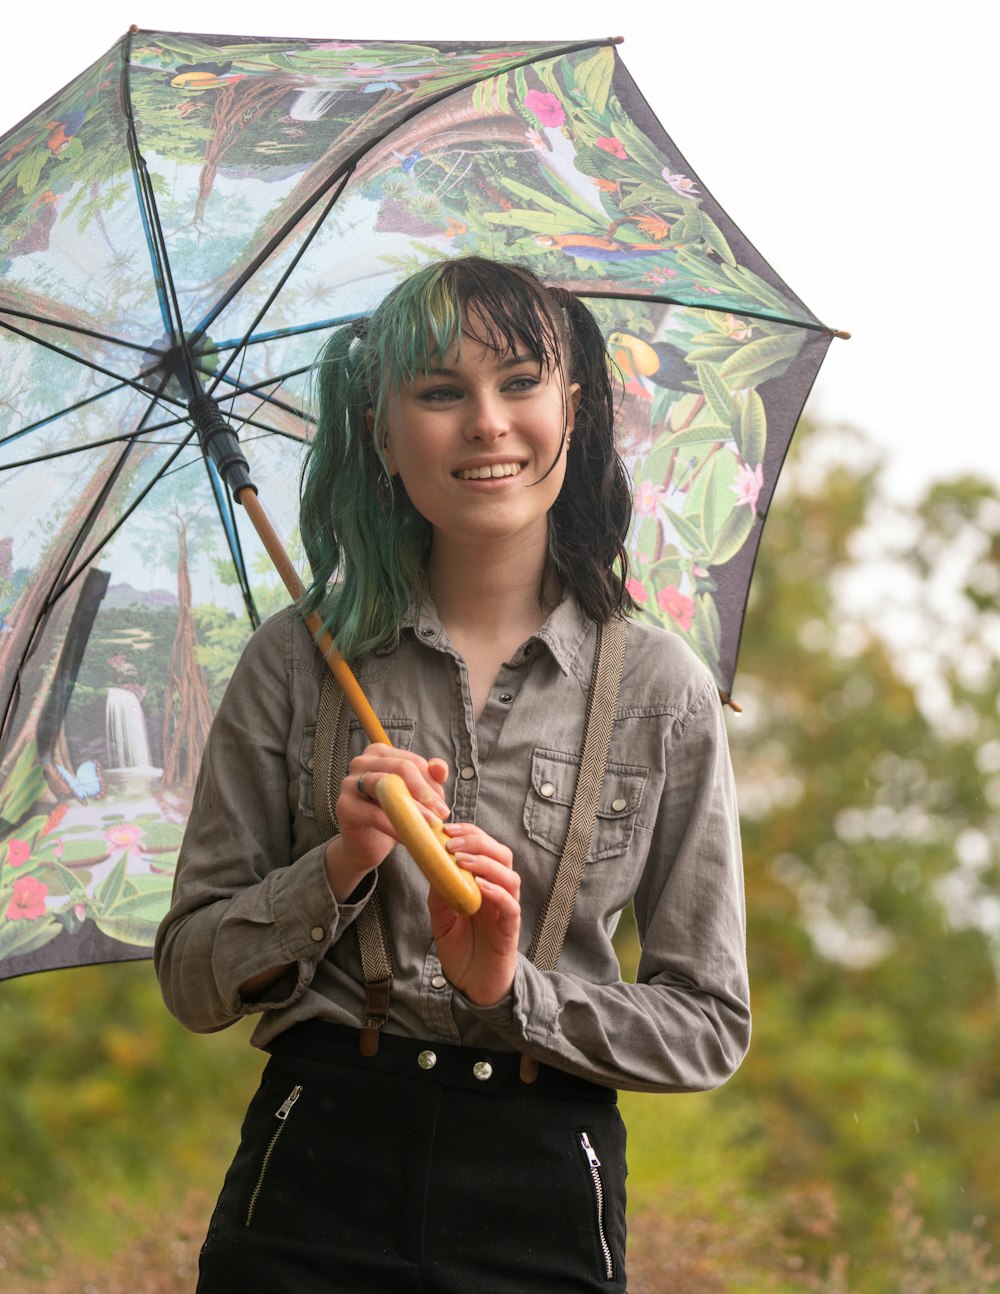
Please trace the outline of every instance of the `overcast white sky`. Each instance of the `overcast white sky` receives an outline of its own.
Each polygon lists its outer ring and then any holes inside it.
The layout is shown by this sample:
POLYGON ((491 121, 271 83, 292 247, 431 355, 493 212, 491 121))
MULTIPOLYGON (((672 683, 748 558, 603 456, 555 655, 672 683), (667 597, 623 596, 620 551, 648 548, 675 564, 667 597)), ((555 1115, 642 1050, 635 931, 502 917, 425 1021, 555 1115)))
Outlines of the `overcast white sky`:
POLYGON ((151 29, 287 36, 405 39, 571 39, 622 34, 621 55, 666 129, 704 183, 784 279, 826 324, 853 332, 851 342, 834 341, 810 403, 811 412, 827 419, 851 422, 869 434, 889 454, 891 491, 902 500, 917 494, 928 479, 977 469, 1000 481, 994 319, 1000 285, 993 227, 997 206, 995 55, 1000 24, 992 5, 958 0, 944 7, 911 0, 848 0, 821 6, 797 0, 716 0, 706 4, 557 2, 540 5, 424 5, 387 0, 368 6, 182 0, 100 3, 55 12, 20 4, 3 19, 4 75, 0 80, 0 132, 4 132, 113 44, 132 23, 151 29))

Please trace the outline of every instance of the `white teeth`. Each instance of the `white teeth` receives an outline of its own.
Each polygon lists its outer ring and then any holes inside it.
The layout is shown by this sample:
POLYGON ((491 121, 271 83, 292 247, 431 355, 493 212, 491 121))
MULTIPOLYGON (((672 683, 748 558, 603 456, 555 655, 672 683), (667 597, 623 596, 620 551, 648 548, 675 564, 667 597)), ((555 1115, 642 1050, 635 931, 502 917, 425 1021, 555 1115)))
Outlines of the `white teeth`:
POLYGON ((460 480, 474 480, 496 478, 512 476, 519 474, 522 468, 520 463, 506 463, 463 470, 457 473, 460 480))

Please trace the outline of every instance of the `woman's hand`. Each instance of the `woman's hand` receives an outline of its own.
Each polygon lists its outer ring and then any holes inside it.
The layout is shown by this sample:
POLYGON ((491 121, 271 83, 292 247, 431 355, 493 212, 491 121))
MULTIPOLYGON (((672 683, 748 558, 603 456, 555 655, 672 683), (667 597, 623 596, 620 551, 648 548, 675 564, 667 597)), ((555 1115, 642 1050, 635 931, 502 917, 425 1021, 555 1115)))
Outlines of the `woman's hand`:
POLYGON ((473 916, 457 915, 432 889, 427 898, 432 928, 442 968, 448 980, 476 1005, 489 1006, 504 998, 512 988, 517 961, 520 920, 520 877, 513 868, 513 855, 509 849, 472 824, 447 824, 444 829, 450 838, 448 848, 458 864, 473 874, 482 893, 483 903, 473 916))
POLYGON ((341 903, 356 889, 367 873, 380 864, 399 841, 394 829, 375 798, 375 790, 381 776, 392 772, 403 779, 417 804, 430 822, 439 823, 451 811, 441 795, 441 788, 448 778, 448 765, 441 759, 425 759, 408 751, 374 743, 353 760, 342 782, 336 805, 340 834, 327 844, 325 859, 328 880, 335 899, 341 903))

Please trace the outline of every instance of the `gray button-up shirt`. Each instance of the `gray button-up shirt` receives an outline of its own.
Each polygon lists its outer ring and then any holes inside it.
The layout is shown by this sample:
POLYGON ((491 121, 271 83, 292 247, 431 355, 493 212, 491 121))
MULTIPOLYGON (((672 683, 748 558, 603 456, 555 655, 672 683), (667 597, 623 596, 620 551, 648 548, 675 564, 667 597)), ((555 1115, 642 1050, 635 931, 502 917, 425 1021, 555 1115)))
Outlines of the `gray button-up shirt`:
MULTIPOLYGON (((316 1018, 359 1027, 365 998, 354 919, 377 885, 391 929, 394 978, 388 1033, 517 1051, 602 1084, 635 1090, 690 1091, 718 1086, 738 1067, 750 1039, 741 861, 735 795, 720 704, 712 677, 677 636, 630 622, 617 717, 590 853, 557 970, 542 973, 524 957, 565 841, 596 643, 596 630, 570 595, 501 669, 481 716, 475 720, 466 667, 425 595, 415 601, 397 647, 367 656, 357 674, 393 743, 446 759, 453 771, 445 790, 454 821, 474 822, 511 848, 522 880, 522 951, 511 995, 487 1009, 470 1004, 444 977, 431 935, 422 874, 401 848, 395 849, 360 895, 338 905, 326 882, 321 834, 313 810, 312 763, 316 719, 325 666, 306 629, 291 612, 280 614, 254 635, 235 671, 210 733, 178 867, 173 904, 159 931, 154 958, 167 1006, 191 1030, 214 1031, 253 1011, 262 1013, 252 1041, 260 1046, 297 1021, 316 1018), (620 913, 632 901, 642 948, 636 983, 623 982, 611 939, 620 913), (260 971, 286 962, 295 965, 261 1000, 243 1001, 238 986, 260 971)), ((352 720, 350 754, 360 753, 368 739, 352 720)))

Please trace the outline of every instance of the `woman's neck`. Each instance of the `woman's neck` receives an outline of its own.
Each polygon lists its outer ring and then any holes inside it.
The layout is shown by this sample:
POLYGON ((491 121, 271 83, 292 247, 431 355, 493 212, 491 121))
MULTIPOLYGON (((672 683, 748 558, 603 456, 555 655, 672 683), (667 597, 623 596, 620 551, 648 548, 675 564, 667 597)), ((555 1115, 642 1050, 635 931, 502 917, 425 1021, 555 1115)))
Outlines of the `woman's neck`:
POLYGON ((456 644, 463 639, 517 638, 519 644, 541 626, 559 597, 559 587, 555 579, 543 591, 546 551, 539 544, 523 545, 523 551, 512 551, 511 546, 458 544, 436 536, 427 567, 428 588, 443 626, 456 644))

